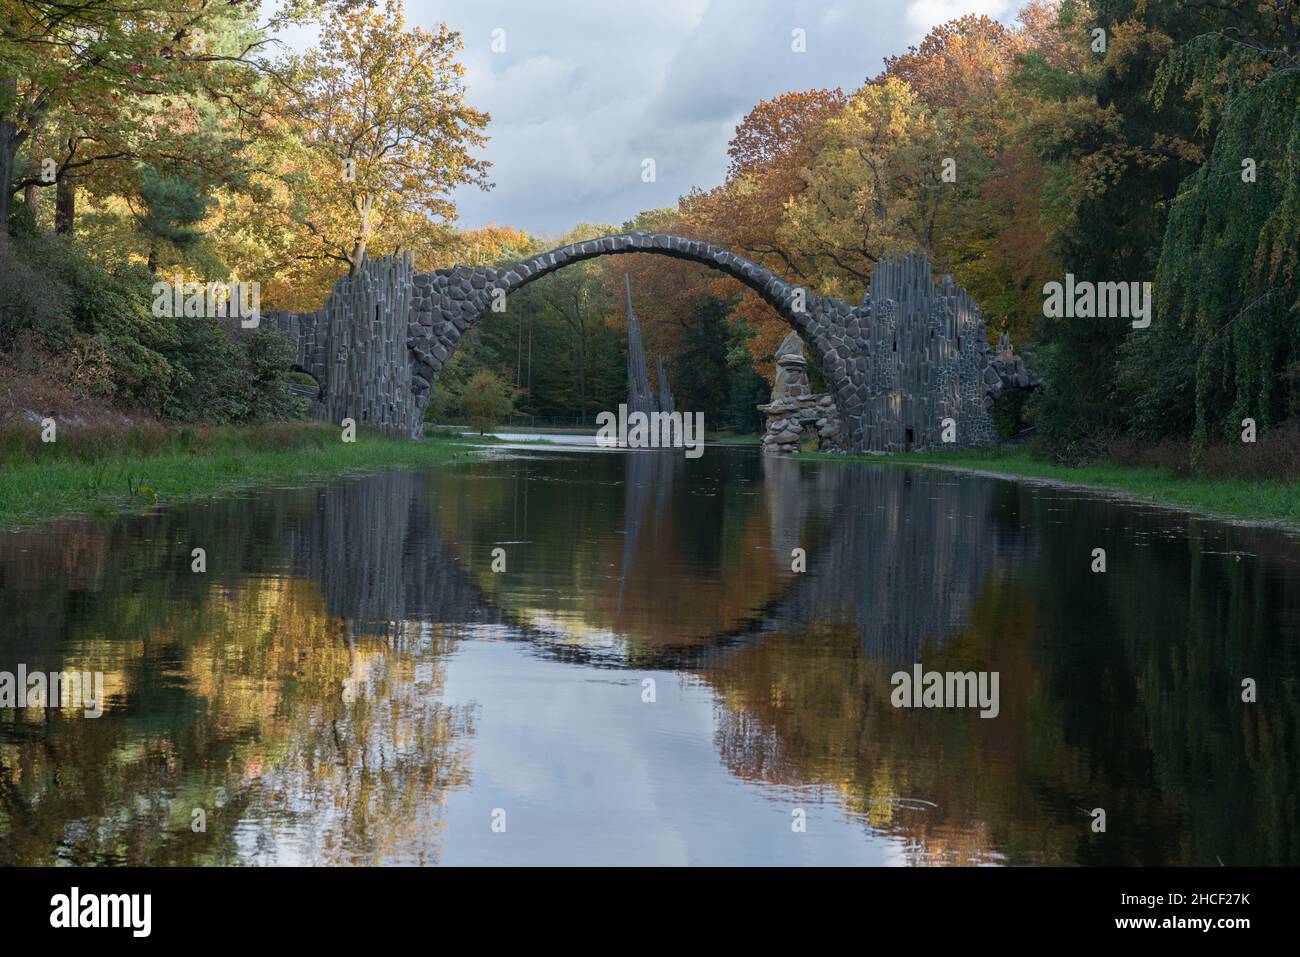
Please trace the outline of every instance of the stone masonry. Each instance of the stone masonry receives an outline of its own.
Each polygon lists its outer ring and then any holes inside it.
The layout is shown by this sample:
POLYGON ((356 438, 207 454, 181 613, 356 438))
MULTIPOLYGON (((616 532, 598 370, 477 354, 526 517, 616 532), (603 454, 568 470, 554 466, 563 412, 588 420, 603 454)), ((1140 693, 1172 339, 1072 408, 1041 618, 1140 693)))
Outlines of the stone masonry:
POLYGON ((322 309, 311 313, 273 313, 268 316, 287 337, 296 354, 295 367, 313 376, 320 390, 310 409, 312 417, 337 423, 351 417, 358 425, 401 436, 420 437, 425 403, 418 400, 415 377, 418 369, 410 360, 408 320, 416 287, 413 266, 409 258, 386 257, 367 261, 355 275, 338 280, 322 309))
POLYGON ((791 332, 778 348, 775 359, 776 366, 775 381, 769 403, 756 407, 767 415, 766 428, 762 443, 764 453, 791 454, 799 451, 801 440, 809 432, 816 432, 818 450, 836 450, 844 448, 843 426, 830 394, 816 395, 812 393, 801 343, 796 333, 791 332))
POLYGON ((298 366, 313 375, 322 388, 312 414, 337 422, 346 416, 380 430, 418 438, 432 386, 468 328, 491 311, 508 311, 508 295, 523 285, 572 263, 599 256, 643 252, 693 261, 724 272, 757 293, 792 327, 825 377, 842 424, 845 448, 854 451, 887 451, 938 446, 944 417, 955 419, 957 447, 983 447, 997 441, 990 410, 997 395, 1008 385, 1030 388, 1034 383, 1008 349, 998 356, 991 351, 977 305, 947 276, 936 285, 924 256, 878 264, 872 289, 857 306, 792 285, 765 268, 714 244, 663 234, 632 232, 571 244, 504 267, 460 266, 414 275, 409 260, 377 259, 337 284, 324 308, 316 313, 274 315, 274 321, 294 342, 298 366))

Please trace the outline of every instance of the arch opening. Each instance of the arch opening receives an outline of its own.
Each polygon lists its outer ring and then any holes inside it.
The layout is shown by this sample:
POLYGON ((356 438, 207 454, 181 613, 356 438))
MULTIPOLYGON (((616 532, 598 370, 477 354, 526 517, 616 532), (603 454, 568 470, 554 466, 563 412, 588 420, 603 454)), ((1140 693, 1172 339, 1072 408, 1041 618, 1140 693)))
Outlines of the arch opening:
POLYGON ((634 232, 614 235, 567 245, 523 260, 509 267, 497 269, 493 288, 500 288, 506 295, 552 273, 579 262, 603 256, 642 253, 693 262, 724 273, 756 293, 803 337, 807 328, 806 319, 815 296, 804 287, 789 283, 765 267, 713 244, 670 235, 634 232), (803 299, 803 311, 798 310, 796 301, 803 299))
POLYGON ((837 403, 845 396, 853 348, 847 340, 828 335, 836 315, 848 316, 851 306, 812 293, 805 287, 790 283, 759 264, 711 243, 664 234, 631 232, 578 242, 541 253, 503 267, 457 266, 415 276, 409 342, 413 372, 412 390, 423 409, 438 375, 469 328, 490 312, 502 312, 501 301, 528 284, 574 264, 601 256, 643 253, 693 262, 729 276, 762 298, 799 336, 811 356, 824 373, 837 403))
POLYGON ((325 397, 325 386, 315 374, 296 361, 290 368, 290 373, 298 378, 289 381, 289 389, 296 395, 308 398, 316 402, 323 402, 325 397))

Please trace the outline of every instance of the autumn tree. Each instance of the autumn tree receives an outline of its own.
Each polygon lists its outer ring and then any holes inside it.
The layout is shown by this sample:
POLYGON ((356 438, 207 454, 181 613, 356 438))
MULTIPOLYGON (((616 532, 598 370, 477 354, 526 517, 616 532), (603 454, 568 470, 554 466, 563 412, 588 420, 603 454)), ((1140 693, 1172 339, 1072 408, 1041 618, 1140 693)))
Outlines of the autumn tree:
MULTIPOLYGON (((821 125, 842 110, 848 97, 838 88, 790 92, 759 102, 739 124, 728 148, 729 165, 725 184, 709 191, 695 191, 684 198, 676 215, 683 235, 719 242, 795 282, 813 285, 823 266, 816 252, 790 243, 782 228, 786 206, 807 189, 806 168, 812 163, 821 125)), ((745 323, 752 333, 748 342, 758 368, 769 376, 774 370, 771 355, 790 329, 762 298, 726 277, 710 279, 705 287, 696 279, 690 297, 674 306, 674 315, 680 318, 702 307, 704 297, 738 297, 732 317, 745 323)), ((688 267, 676 265, 676 272, 684 275, 688 267)))
POLYGON ((792 246, 810 251, 823 265, 818 275, 819 292, 858 299, 869 282, 875 263, 887 255, 915 249, 933 252, 938 220, 951 185, 944 180, 944 161, 950 154, 952 138, 944 118, 928 108, 906 82, 893 78, 867 85, 852 97, 844 109, 823 123, 806 190, 788 203, 782 232, 792 246))
POLYGON ((7 187, 0 198, 0 216, 7 215, 12 196, 24 191, 30 205, 42 189, 55 186, 56 227, 65 234, 73 230, 76 191, 80 183, 102 193, 128 194, 141 185, 140 171, 146 168, 229 186, 243 174, 239 146, 249 138, 264 111, 272 70, 262 53, 271 38, 258 22, 256 5, 236 3, 214 5, 202 0, 71 0, 67 2, 0 0, 0 181, 7 187))
POLYGON ((435 252, 435 256, 429 263, 429 268, 446 268, 459 264, 488 265, 505 265, 513 263, 544 250, 545 242, 516 227, 489 225, 477 229, 450 231, 435 252))
POLYGON ((783 207, 807 187, 802 171, 811 162, 816 143, 816 130, 843 107, 846 98, 839 89, 787 93, 759 103, 739 125, 728 147, 729 163, 725 184, 711 191, 693 193, 684 199, 682 213, 699 231, 793 279, 811 279, 816 264, 782 242, 779 233, 783 207))
POLYGON ((299 258, 334 261, 356 271, 377 239, 390 249, 414 244, 435 224, 453 221, 456 209, 448 194, 465 182, 487 187, 487 163, 471 153, 487 140, 482 132, 490 117, 465 104, 461 65, 456 58, 462 46, 460 36, 442 23, 431 32, 405 25, 402 0, 373 1, 335 11, 324 23, 318 47, 295 60, 291 70, 299 89, 289 108, 305 143, 298 168, 290 174, 291 190, 284 213, 303 229, 306 246, 299 258))
POLYGON ((952 159, 952 187, 946 195, 948 213, 934 238, 933 256, 938 269, 951 274, 978 300, 990 332, 1009 331, 1021 345, 1032 336, 1035 317, 1041 314, 1041 285, 1061 273, 1057 238, 1068 223, 1050 201, 1069 173, 1044 150, 1043 126, 1077 130, 1081 114, 1089 110, 1081 96, 1083 78, 1096 61, 1076 13, 1062 20, 1063 6, 1055 0, 1032 0, 1019 11, 1013 27, 975 14, 940 24, 904 55, 888 58, 878 83, 889 77, 905 80, 929 108, 943 115, 951 140, 946 155, 952 159), (1057 87, 1046 94, 1037 85, 1048 74, 1057 87))
POLYGON ((1021 44, 1015 31, 984 15, 969 14, 934 27, 918 46, 910 46, 906 54, 885 58, 885 69, 880 79, 891 77, 903 81, 933 109, 964 110, 971 105, 987 101, 1007 80, 1015 68, 1021 44))

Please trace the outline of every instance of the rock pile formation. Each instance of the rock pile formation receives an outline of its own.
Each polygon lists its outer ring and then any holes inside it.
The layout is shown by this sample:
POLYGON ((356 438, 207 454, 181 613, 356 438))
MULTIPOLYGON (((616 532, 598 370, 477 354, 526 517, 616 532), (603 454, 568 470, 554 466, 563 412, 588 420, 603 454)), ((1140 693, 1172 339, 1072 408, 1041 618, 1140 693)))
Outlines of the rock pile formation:
POLYGON ((798 451, 804 437, 810 433, 816 435, 818 450, 843 449, 843 429, 833 399, 829 394, 813 395, 807 372, 807 363, 798 335, 792 331, 777 349, 775 382, 769 403, 756 407, 767 415, 765 434, 762 441, 764 453, 791 454, 798 451))

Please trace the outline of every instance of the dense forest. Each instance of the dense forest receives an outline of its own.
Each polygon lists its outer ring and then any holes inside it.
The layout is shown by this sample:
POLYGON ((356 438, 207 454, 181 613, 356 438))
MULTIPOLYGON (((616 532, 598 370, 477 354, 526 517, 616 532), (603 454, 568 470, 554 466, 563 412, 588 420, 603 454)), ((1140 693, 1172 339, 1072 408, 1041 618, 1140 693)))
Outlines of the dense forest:
MULTIPOLYGON (((619 224, 580 224, 566 236, 533 236, 508 226, 459 231, 450 191, 465 184, 492 186, 478 151, 492 127, 464 86, 454 25, 425 30, 404 23, 401 1, 287 0, 267 19, 256 3, 191 0, 0 0, 0 327, 0 415, 125 413, 181 421, 238 422, 298 415, 283 345, 271 329, 237 333, 217 320, 168 321, 150 313, 150 287, 159 278, 260 282, 263 310, 314 308, 365 256, 408 251, 421 269, 506 262, 568 241, 633 227, 716 241, 820 293, 859 300, 880 257, 920 248, 977 297, 993 337, 1007 330, 1047 384, 1005 424, 1007 433, 1029 432, 1041 453, 1070 464, 1105 457, 1202 466, 1240 448, 1245 419, 1259 430, 1253 458, 1294 478, 1300 424, 1300 4, 1290 1, 1029 0, 1011 25, 971 14, 935 27, 919 44, 864 70, 860 89, 792 91, 754 105, 731 139, 725 182, 619 224), (1045 318, 1044 285, 1069 275, 1088 282, 1152 283, 1156 310, 1147 329, 1113 318, 1045 318), (288 24, 317 22, 321 42, 298 55, 276 41, 288 24)), ((530 285, 470 334, 436 386, 431 417, 465 417, 467 385, 487 371, 507 386, 515 411, 540 416, 591 416, 626 396, 625 271, 652 361, 662 356, 679 407, 703 410, 711 427, 753 432, 785 325, 758 297, 718 273, 656 256, 590 260, 530 285)))

